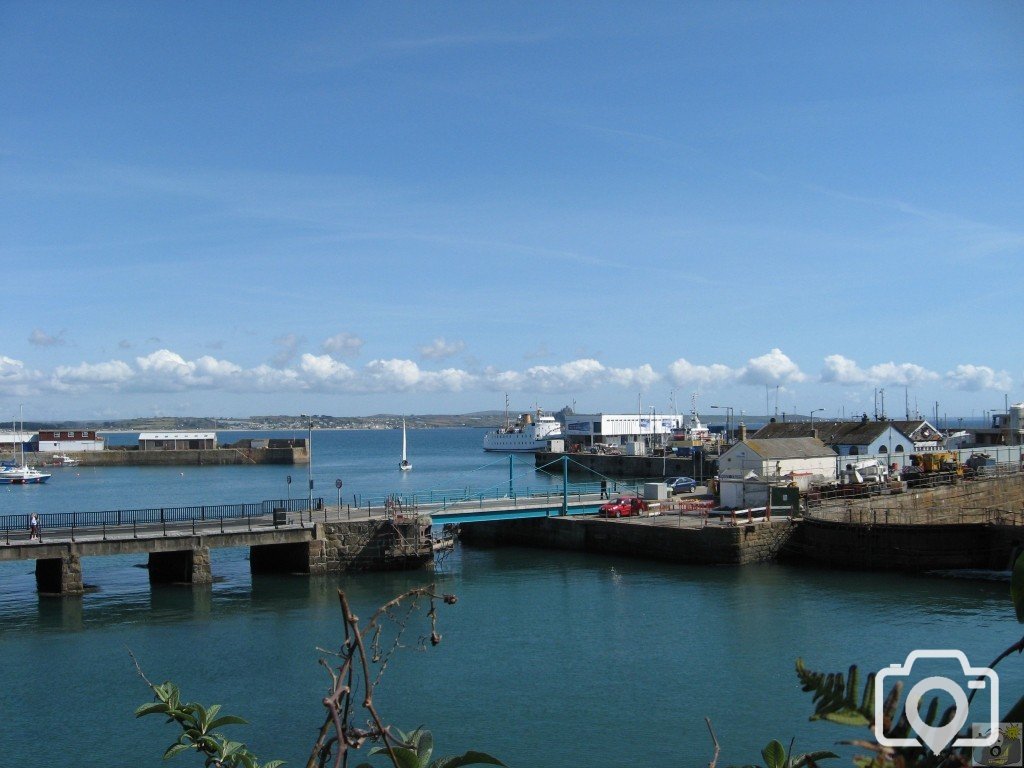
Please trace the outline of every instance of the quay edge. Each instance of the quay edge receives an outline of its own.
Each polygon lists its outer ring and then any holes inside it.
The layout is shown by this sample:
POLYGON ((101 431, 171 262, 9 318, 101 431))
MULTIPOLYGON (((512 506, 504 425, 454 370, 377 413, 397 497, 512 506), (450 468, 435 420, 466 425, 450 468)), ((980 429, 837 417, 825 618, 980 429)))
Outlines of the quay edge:
POLYGON ((972 482, 966 492, 943 488, 893 497, 892 523, 883 522, 890 517, 877 510, 878 498, 844 505, 831 520, 815 517, 748 522, 729 525, 713 522, 704 527, 670 525, 656 518, 605 519, 561 517, 489 522, 463 526, 460 537, 467 546, 522 546, 618 555, 688 564, 742 565, 778 561, 831 568, 915 572, 963 569, 1008 570, 1012 553, 1024 543, 1024 475, 1016 475, 972 482))

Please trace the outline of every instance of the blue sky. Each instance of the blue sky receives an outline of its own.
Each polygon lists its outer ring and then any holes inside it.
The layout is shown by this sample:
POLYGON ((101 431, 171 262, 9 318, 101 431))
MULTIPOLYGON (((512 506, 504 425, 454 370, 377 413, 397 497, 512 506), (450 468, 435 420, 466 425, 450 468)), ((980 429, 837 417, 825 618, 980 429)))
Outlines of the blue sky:
POLYGON ((0 415, 23 403, 30 418, 92 418, 182 414, 236 416, 271 413, 457 412, 516 406, 617 411, 690 400, 763 414, 767 390, 781 412, 871 413, 876 388, 885 388, 892 416, 914 408, 968 416, 1024 399, 1021 290, 1024 276, 1024 3, 843 3, 27 3, 0 3, 0 250, 8 279, 0 330, 0 415))

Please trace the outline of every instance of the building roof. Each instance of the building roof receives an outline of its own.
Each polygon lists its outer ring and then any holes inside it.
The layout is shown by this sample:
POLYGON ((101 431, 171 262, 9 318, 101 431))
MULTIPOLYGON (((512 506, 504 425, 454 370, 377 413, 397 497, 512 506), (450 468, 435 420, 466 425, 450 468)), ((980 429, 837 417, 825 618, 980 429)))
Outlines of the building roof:
MULTIPOLYGON (((869 421, 816 420, 813 424, 813 430, 826 445, 868 445, 878 438, 890 427, 904 435, 910 440, 925 441, 941 439, 941 435, 924 420, 915 420, 869 421)), ((812 436, 812 424, 808 422, 776 422, 765 425, 752 436, 757 439, 812 436)))
POLYGON ((216 440, 216 432, 143 432, 139 434, 139 441, 148 440, 216 440))
POLYGON ((852 445, 867 445, 879 436, 892 424, 891 422, 869 421, 816 420, 812 423, 808 422, 776 422, 765 425, 752 436, 757 439, 776 438, 812 437, 815 433, 822 442, 829 445, 847 444, 852 445))
POLYGON ((836 453, 819 439, 811 437, 787 437, 783 438, 749 438, 741 443, 747 446, 765 460, 804 458, 836 457, 836 453))

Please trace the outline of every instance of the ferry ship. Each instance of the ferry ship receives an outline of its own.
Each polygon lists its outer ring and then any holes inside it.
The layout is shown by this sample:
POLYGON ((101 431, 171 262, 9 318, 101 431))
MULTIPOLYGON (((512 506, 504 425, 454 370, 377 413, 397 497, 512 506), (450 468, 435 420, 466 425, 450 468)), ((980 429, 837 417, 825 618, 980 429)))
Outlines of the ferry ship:
POLYGON ((514 423, 507 420, 504 426, 485 434, 482 447, 485 451, 506 452, 534 452, 547 449, 547 440, 561 432, 561 425, 553 416, 545 414, 538 408, 535 414, 527 413, 521 414, 514 423))

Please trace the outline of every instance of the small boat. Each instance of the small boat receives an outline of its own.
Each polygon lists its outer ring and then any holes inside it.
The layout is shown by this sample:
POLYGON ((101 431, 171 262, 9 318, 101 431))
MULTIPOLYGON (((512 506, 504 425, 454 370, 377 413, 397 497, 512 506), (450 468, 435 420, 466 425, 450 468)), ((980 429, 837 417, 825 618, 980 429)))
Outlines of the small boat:
POLYGON ((71 457, 65 454, 56 454, 50 459, 49 466, 68 467, 78 466, 80 462, 78 459, 71 457))
MULTIPOLYGON (((20 485, 25 484, 39 484, 44 483, 52 476, 47 473, 43 473, 25 464, 24 449, 24 444, 22 440, 20 451, 20 464, 16 464, 12 461, 5 461, 0 464, 0 484, 20 485)), ((21 417, 21 432, 23 432, 24 425, 22 408, 21 417)))
POLYGON ((0 484, 10 484, 14 485, 29 484, 38 484, 45 483, 52 475, 40 472, 32 467, 24 466, 17 466, 15 467, 4 467, 0 473, 0 484))
POLYGON ((402 456, 399 468, 402 471, 408 471, 412 469, 412 465, 407 458, 407 448, 406 425, 405 420, 403 417, 402 436, 402 456))

